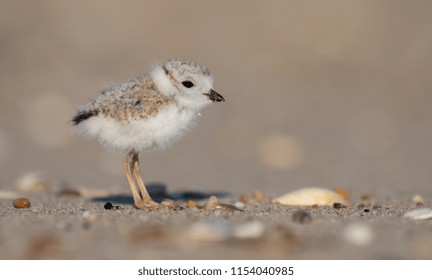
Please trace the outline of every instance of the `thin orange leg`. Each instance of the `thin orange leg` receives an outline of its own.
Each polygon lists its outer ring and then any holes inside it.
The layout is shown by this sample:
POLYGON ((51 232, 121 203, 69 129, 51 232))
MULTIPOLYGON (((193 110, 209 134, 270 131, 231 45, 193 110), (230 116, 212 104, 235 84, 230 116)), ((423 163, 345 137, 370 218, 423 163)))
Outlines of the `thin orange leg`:
POLYGON ((135 154, 134 152, 131 152, 127 154, 123 160, 123 167, 125 171, 133 196, 134 202, 137 208, 141 209, 144 207, 144 203, 141 197, 140 196, 132 175, 133 158, 135 154))
POLYGON ((134 153, 132 160, 133 167, 133 174, 140 190, 142 199, 144 206, 151 207, 160 207, 161 205, 153 200, 147 190, 142 178, 139 166, 139 162, 138 153, 134 153))

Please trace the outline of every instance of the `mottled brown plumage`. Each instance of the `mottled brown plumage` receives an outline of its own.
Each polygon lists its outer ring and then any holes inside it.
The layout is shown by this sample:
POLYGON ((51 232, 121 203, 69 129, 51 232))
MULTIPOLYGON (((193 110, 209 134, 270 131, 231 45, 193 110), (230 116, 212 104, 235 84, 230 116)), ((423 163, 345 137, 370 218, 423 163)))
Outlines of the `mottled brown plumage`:
POLYGON ((175 102, 170 98, 160 94, 154 82, 148 78, 135 78, 113 86, 102 91, 94 97, 90 103, 78 111, 74 119, 74 124, 77 125, 81 121, 93 116, 98 115, 115 119, 121 121, 131 122, 135 120, 146 119, 156 115, 162 108, 170 103, 175 102))

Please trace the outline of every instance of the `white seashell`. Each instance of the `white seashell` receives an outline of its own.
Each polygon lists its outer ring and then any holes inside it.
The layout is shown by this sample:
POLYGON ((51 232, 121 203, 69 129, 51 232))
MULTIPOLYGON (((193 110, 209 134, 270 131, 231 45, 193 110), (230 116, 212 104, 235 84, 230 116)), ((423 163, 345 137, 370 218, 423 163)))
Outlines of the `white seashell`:
POLYGON ((252 239, 261 237, 265 232, 265 227, 263 223, 259 221, 255 221, 244 224, 238 226, 234 229, 233 236, 240 239, 252 239))
POLYGON ((416 220, 421 220, 432 219, 432 209, 430 208, 419 208, 417 209, 416 209, 406 212, 403 217, 406 218, 408 218, 416 220))
POLYGON ((245 209, 246 206, 244 205, 246 204, 240 201, 236 201, 238 202, 235 202, 235 207, 239 208, 240 209, 245 209))
POLYGON ((327 189, 321 188, 311 187, 313 188, 305 188, 290 192, 282 196, 273 199, 272 203, 278 203, 283 205, 304 206, 310 206, 314 205, 323 206, 333 206, 334 203, 340 203, 344 205, 348 205, 348 202, 339 194, 333 191, 327 189))
POLYGON ((351 244, 357 246, 366 246, 372 243, 374 236, 373 232, 370 226, 367 225, 362 223, 355 223, 348 225, 343 231, 343 236, 346 241, 351 244))

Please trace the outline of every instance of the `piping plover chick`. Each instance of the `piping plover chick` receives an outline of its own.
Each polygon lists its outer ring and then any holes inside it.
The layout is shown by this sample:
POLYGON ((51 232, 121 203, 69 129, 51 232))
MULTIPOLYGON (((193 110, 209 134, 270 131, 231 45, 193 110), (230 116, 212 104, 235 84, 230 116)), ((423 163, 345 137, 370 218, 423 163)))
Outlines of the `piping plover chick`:
POLYGON ((151 198, 142 179, 139 166, 139 153, 157 150, 162 150, 170 146, 190 129, 196 121, 202 109, 212 103, 225 101, 223 97, 213 89, 213 78, 207 68, 196 63, 192 62, 173 59, 162 65, 155 65, 146 76, 128 80, 101 91, 88 102, 79 108, 71 121, 78 132, 98 142, 108 149, 125 155, 123 165, 132 193, 135 205, 140 209, 148 207, 157 208, 162 206, 151 198))

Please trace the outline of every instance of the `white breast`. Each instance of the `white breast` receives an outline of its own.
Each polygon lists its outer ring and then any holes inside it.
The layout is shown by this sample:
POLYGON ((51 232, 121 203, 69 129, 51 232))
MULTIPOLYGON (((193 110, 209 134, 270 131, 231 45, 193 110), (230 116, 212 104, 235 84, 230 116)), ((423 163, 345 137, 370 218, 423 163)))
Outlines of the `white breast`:
POLYGON ((126 122, 100 116, 93 117, 83 122, 77 127, 78 131, 87 136, 98 141, 107 148, 123 154, 132 150, 139 151, 148 151, 165 149, 170 146, 187 132, 193 125, 199 112, 184 109, 184 110, 179 109, 177 105, 173 104, 160 111, 157 115, 150 118, 141 120, 126 122))

